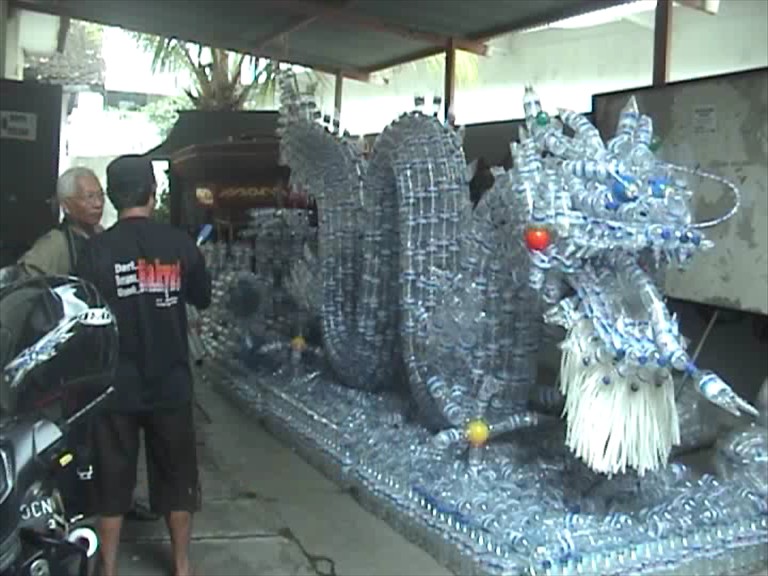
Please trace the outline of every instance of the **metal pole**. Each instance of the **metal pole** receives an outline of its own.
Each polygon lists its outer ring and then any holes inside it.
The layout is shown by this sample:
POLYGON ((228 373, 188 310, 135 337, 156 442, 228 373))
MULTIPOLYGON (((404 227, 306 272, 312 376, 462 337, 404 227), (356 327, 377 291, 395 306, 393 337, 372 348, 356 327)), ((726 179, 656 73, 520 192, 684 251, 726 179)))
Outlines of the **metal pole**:
MULTIPOLYGON (((719 316, 720 309, 715 309, 697 345, 691 360, 691 362, 695 364, 719 316)), ((686 372, 681 379, 674 396, 679 397, 681 391, 689 378, 689 374, 686 372)))

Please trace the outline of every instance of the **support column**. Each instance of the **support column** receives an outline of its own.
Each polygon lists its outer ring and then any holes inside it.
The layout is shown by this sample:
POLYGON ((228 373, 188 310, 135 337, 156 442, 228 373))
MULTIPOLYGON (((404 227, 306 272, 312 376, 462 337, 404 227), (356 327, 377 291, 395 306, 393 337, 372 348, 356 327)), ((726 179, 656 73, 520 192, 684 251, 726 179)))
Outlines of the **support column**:
POLYGON ((8 4, 8 0, 0 0, 0 78, 5 78, 6 60, 6 47, 8 32, 8 12, 9 8, 8 4))
POLYGON ((334 115, 335 113, 334 122, 340 123, 341 110, 342 104, 343 80, 343 75, 341 72, 337 72, 335 76, 334 108, 334 115))
POLYGON ((0 44, 2 44, 0 51, 2 58, 0 62, 0 77, 8 79, 19 80, 23 80, 23 53, 20 43, 20 15, 19 10, 11 6, 8 0, 0 0, 0 44))
POLYGON ((657 0, 655 12, 654 43, 653 74, 653 86, 663 86, 669 81, 669 59, 671 44, 673 0, 657 0))
POLYGON ((453 39, 448 42, 445 54, 444 91, 444 117, 447 122, 451 113, 454 99, 455 83, 455 59, 456 53, 453 39))

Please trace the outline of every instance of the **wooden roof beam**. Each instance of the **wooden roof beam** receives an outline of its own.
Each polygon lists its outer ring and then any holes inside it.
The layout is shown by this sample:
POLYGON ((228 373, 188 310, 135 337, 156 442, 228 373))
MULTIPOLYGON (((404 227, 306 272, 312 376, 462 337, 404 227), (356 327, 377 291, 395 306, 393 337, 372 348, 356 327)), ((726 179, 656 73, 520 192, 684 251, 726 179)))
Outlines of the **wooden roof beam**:
MULTIPOLYGON (((197 44, 209 45, 239 53, 244 53, 302 66, 321 72, 333 75, 340 73, 345 77, 367 83, 370 79, 368 71, 340 67, 318 65, 299 58, 291 57, 290 51, 271 50, 257 46, 246 50, 243 46, 237 47, 212 43, 203 38, 193 39, 173 36, 179 40, 197 44)), ((56 15, 78 18, 78 16, 73 15, 65 4, 57 2, 42 2, 38 0, 12 0, 13 5, 19 8, 56 15)), ((125 28, 152 34, 162 36, 162 32, 142 30, 134 28, 125 28)), ((103 25, 116 26, 114 22, 101 20, 96 22, 103 25)), ((259 45, 263 41, 258 41, 259 45)))
POLYGON ((320 17, 317 15, 311 15, 307 16, 304 16, 293 22, 292 24, 257 40, 255 50, 259 50, 265 47, 269 43, 286 35, 296 32, 310 24, 320 17))
POLYGON ((279 62, 283 62, 293 64, 310 68, 316 71, 334 75, 340 74, 347 78, 367 83, 370 79, 370 74, 368 70, 364 70, 316 64, 299 56, 292 56, 290 50, 267 49, 263 48, 259 49, 249 49, 247 52, 239 48, 232 48, 221 46, 225 49, 241 53, 247 53, 257 57, 267 58, 279 62))
POLYGON ((587 0, 577 1, 573 0, 565 3, 562 8, 550 11, 543 15, 539 15, 522 20, 517 20, 515 24, 501 24, 479 32, 471 34, 469 38, 476 41, 486 41, 498 36, 513 33, 573 17, 617 5, 629 2, 633 0, 587 0))
POLYGON ((444 54, 446 50, 445 46, 441 47, 431 48, 415 53, 410 53, 404 56, 384 61, 373 66, 365 69, 364 72, 370 74, 383 70, 419 60, 440 54, 444 54))
POLYGON ((67 38, 70 26, 70 18, 67 16, 60 16, 59 28, 57 36, 57 52, 62 54, 65 50, 67 38))
POLYGON ((331 7, 319 5, 309 0, 282 0, 278 5, 283 9, 289 7, 299 13, 316 15, 320 18, 325 18, 348 22, 362 28, 391 34, 439 46, 440 53, 448 43, 452 42, 455 49, 485 56, 488 52, 488 46, 482 41, 472 39, 453 37, 415 29, 410 27, 383 21, 379 19, 364 16, 357 14, 348 8, 347 2, 335 4, 331 7))
POLYGON ((657 0, 655 15, 654 42, 653 65, 653 86, 658 87, 666 85, 669 80, 669 72, 673 8, 673 4, 672 0, 657 0))
MULTIPOLYGON (((292 33, 297 32, 322 17, 324 10, 316 10, 315 12, 303 14, 295 21, 289 25, 279 30, 257 40, 257 49, 263 48, 269 43, 275 40, 282 38, 292 33)), ((273 0, 268 2, 272 10, 277 11, 284 10, 285 6, 284 2, 278 2, 273 0)), ((352 0, 340 0, 339 4, 337 4, 332 8, 325 9, 331 11, 345 6, 352 0)))
POLYGON ((445 52, 444 87, 443 101, 444 107, 444 118, 446 122, 452 122, 451 117, 453 113, 453 104, 455 92, 455 58, 456 54, 453 45, 449 42, 445 52))

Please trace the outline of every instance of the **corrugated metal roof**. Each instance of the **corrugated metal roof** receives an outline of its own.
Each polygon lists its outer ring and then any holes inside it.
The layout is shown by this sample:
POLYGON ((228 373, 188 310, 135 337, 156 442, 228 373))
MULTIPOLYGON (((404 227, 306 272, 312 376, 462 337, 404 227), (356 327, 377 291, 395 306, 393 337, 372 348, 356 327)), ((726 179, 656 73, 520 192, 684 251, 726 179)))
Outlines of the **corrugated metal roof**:
POLYGON ((163 1, 129 0, 13 0, 13 5, 26 9, 42 11, 168 37, 173 37, 309 66, 319 70, 359 77, 390 66, 441 52, 452 42, 455 47, 483 54, 485 49, 483 41, 500 34, 523 29, 621 3, 627 0, 253 0, 167 0, 163 1))

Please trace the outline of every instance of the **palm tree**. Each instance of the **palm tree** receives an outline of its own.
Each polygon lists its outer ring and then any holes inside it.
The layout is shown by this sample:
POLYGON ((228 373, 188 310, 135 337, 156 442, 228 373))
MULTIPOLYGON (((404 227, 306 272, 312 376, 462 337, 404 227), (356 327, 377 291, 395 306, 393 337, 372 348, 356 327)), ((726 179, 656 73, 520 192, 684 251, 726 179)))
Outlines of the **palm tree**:
MULTIPOLYGON (((180 41, 173 38, 165 38, 143 33, 131 33, 138 45, 153 56, 152 63, 153 72, 168 72, 189 71, 193 76, 194 88, 184 90, 198 110, 238 110, 243 108, 250 96, 255 95, 257 101, 263 103, 274 102, 277 85, 278 61, 180 41), (253 81, 249 84, 242 84, 241 78, 244 67, 253 69, 253 81)), ((478 59, 476 55, 461 51, 456 51, 456 87, 465 87, 476 83, 478 75, 478 59)), ((439 54, 428 58, 399 66, 391 70, 391 74, 395 75, 409 69, 426 70, 430 73, 442 73, 444 66, 444 55, 439 54)), ((311 84, 326 83, 327 79, 322 75, 311 72, 311 84)))
POLYGON ((152 55, 152 72, 176 72, 185 70, 191 73, 194 86, 184 90, 197 110, 229 111, 242 109, 249 98, 256 92, 257 99, 264 101, 273 100, 276 88, 276 75, 280 64, 276 61, 180 41, 174 38, 164 38, 142 33, 131 33, 139 46, 152 55), (253 70, 253 80, 247 84, 241 83, 243 70, 248 67, 253 70))

